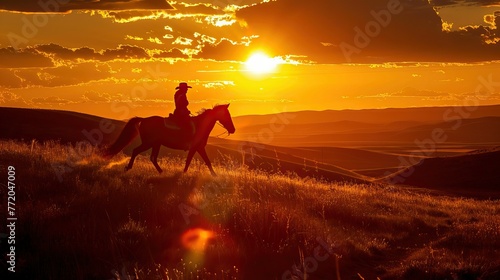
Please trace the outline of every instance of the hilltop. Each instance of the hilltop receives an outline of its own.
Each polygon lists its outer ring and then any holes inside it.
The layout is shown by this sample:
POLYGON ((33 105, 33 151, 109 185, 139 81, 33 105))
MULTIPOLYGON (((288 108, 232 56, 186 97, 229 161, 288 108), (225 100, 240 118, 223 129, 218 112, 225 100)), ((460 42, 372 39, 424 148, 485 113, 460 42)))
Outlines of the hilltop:
MULTIPOLYGON (((410 169, 418 170, 404 180, 404 184, 416 187, 422 187, 445 192, 450 195, 496 196, 494 186, 500 184, 499 178, 490 170, 494 164, 476 156, 452 165, 456 158, 445 158, 449 156, 464 156, 473 151, 492 148, 500 144, 500 106, 483 106, 472 109, 460 107, 329 111, 315 112, 310 111, 254 116, 245 116, 233 118, 238 131, 228 139, 212 137, 208 140, 207 153, 213 162, 222 163, 229 160, 238 166, 274 173, 285 174, 291 173, 303 178, 313 178, 330 181, 346 181, 354 183, 381 182, 380 178, 396 177, 410 169), (445 112, 467 112, 470 118, 454 118, 443 120, 445 112), (440 132, 442 142, 431 140, 436 131, 440 132), (457 169, 462 174, 469 174, 468 178, 452 175, 457 169), (412 164, 421 161, 426 163, 416 168, 412 164)), ((124 126, 125 122, 80 113, 54 110, 9 108, 0 108, 0 132, 0 138, 42 142, 53 141, 74 145, 81 142, 106 146, 114 141, 124 126)), ((185 157, 185 152, 162 148, 161 157, 185 157)), ((128 155, 140 142, 137 137, 124 151, 128 155)))

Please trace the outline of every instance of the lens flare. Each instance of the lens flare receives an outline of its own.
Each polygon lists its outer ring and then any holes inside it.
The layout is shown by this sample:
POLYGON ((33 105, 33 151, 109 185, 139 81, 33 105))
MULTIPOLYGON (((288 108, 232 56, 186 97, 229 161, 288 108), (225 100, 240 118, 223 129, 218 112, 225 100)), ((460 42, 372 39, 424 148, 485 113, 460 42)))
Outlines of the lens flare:
POLYGON ((192 251, 200 252, 204 252, 204 251, 209 240, 215 237, 215 233, 213 231, 201 229, 200 227, 195 229, 191 229, 186 231, 181 237, 181 241, 184 247, 192 251))
POLYGON ((109 169, 117 165, 120 165, 126 163, 129 159, 127 158, 125 158, 119 161, 115 161, 108 163, 106 167, 104 168, 109 169))

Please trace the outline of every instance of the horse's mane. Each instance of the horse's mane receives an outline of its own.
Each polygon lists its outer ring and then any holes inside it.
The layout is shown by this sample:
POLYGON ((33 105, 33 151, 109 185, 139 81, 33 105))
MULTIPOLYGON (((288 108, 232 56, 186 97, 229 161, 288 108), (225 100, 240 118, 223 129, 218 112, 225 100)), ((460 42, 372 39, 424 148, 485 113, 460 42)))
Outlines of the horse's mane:
POLYGON ((204 114, 208 111, 213 110, 211 109, 203 108, 197 112, 196 115, 197 116, 203 115, 204 114))
POLYGON ((214 108, 202 108, 202 109, 198 111, 196 116, 199 116, 209 112, 213 110, 215 110, 222 106, 225 106, 222 104, 217 104, 212 107, 214 108))

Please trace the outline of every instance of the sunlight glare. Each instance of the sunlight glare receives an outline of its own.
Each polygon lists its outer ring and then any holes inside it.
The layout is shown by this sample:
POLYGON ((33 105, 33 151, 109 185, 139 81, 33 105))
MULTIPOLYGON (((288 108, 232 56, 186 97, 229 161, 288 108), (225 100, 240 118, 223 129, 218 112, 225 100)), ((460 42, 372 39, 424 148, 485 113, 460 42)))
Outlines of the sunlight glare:
POLYGON ((253 54, 252 54, 245 63, 246 69, 251 72, 255 74, 261 74, 273 72, 279 63, 279 60, 274 58, 269 57, 269 56, 262 52, 257 52, 253 54))

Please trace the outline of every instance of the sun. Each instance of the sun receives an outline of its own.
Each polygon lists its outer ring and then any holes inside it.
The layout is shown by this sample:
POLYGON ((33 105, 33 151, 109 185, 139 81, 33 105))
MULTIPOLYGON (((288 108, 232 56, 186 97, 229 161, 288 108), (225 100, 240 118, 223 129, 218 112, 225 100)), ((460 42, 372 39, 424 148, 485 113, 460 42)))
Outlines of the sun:
POLYGON ((245 63, 246 69, 250 72, 254 73, 255 74, 263 74, 273 72, 276 68, 279 62, 277 59, 269 57, 269 56, 262 52, 257 52, 253 54, 252 54, 245 63))

